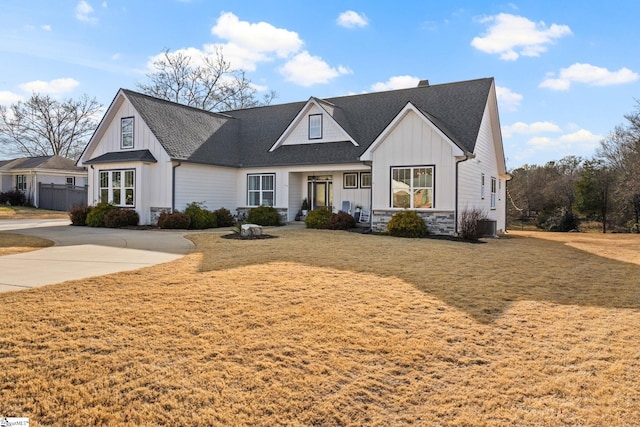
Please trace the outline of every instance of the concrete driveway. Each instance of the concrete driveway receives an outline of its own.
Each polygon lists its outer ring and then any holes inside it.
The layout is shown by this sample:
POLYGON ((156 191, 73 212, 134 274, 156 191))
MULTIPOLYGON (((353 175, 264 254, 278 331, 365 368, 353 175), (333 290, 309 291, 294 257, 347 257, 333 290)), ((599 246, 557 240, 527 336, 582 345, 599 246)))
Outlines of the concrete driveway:
POLYGON ((3 232, 29 235, 45 238, 56 242, 54 246, 20 254, 0 256, 0 292, 25 289, 72 280, 137 269, 178 259, 194 249, 193 243, 183 237, 185 231, 151 230, 127 230, 70 226, 69 219, 39 219, 37 220, 0 220, 0 240, 3 232))

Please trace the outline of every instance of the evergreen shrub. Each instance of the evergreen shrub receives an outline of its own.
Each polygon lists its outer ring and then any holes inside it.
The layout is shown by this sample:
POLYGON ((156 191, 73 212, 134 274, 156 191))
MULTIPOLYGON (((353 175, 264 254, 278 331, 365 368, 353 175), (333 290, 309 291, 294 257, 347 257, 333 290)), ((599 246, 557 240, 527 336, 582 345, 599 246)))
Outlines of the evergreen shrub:
POLYGON ((396 237, 418 238, 426 236, 428 233, 427 227, 423 219, 414 210, 403 210, 405 211, 400 211, 394 214, 387 225, 387 231, 389 235, 396 237))
POLYGON ((316 229, 323 229, 327 228, 328 221, 332 214, 329 209, 325 208, 320 208, 312 210, 308 213, 305 219, 305 224, 307 228, 316 229))
POLYGON ((192 202, 187 205, 185 212, 190 218, 190 224, 189 228, 194 229, 204 229, 213 228, 217 227, 217 220, 216 215, 214 212, 207 210, 203 203, 197 202, 192 202))
POLYGON ((255 224, 263 226, 276 226, 281 225, 281 219, 279 214, 276 208, 267 206, 261 206, 254 208, 250 209, 246 222, 251 224, 255 224))
POLYGON ((110 211, 119 209, 111 203, 100 202, 91 209, 86 218, 86 225, 92 227, 105 227, 104 219, 105 215, 110 211))

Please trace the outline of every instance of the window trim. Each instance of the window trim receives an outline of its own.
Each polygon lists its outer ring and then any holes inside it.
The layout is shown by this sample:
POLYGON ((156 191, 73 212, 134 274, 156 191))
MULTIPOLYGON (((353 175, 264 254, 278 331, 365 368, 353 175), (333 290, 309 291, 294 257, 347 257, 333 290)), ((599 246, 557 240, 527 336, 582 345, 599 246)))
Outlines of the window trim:
POLYGON ((121 149, 133 149, 135 145, 134 137, 135 133, 135 120, 133 116, 128 117, 123 117, 121 118, 120 141, 120 145, 121 149), (124 145, 125 135, 124 126, 125 120, 131 120, 131 131, 132 132, 127 132, 127 136, 130 133, 131 137, 131 144, 126 146, 124 145))
POLYGON ((267 206, 276 207, 276 173, 247 173, 247 179, 246 183, 247 197, 246 201, 248 207, 255 207, 262 206, 264 198, 264 193, 269 192, 273 193, 272 200, 272 204, 267 206), (257 190, 251 190, 249 182, 251 177, 256 177, 256 176, 260 177, 260 188, 257 190), (273 190, 267 190, 263 189, 263 177, 272 177, 273 183, 273 190), (250 194, 257 192, 258 194, 259 204, 255 205, 251 204, 251 199, 250 194))
POLYGON ((102 194, 102 190, 107 188, 107 198, 106 202, 112 203, 114 206, 126 208, 135 208, 136 204, 136 168, 127 168, 125 169, 104 169, 98 170, 98 201, 103 203, 102 194), (121 184, 119 188, 121 192, 120 202, 122 202, 124 196, 125 203, 116 203, 113 199, 113 172, 121 172, 121 184), (129 187, 125 186, 125 172, 133 172, 133 186, 129 187), (133 189, 132 198, 132 204, 126 204, 126 189, 133 189), (107 173, 107 187, 102 187, 102 173, 107 173))
POLYGON ((389 175, 389 186, 390 184, 389 193, 390 197, 388 206, 392 209, 404 209, 421 210, 436 209, 436 164, 428 164, 426 165, 416 165, 394 166, 390 166, 389 175), (414 189, 413 182, 413 169, 430 168, 432 171, 432 178, 431 187, 418 187, 421 188, 431 188, 432 200, 431 207, 427 208, 417 208, 413 207, 413 197, 410 197, 410 207, 406 208, 396 207, 393 206, 393 169, 410 169, 412 183, 409 189, 412 195, 414 189))
POLYGON ((17 175, 16 176, 16 190, 21 191, 27 191, 28 187, 28 182, 27 175, 25 174, 19 174, 17 175))
POLYGON ((75 176, 67 176, 66 179, 66 185, 71 186, 75 186, 76 178, 75 176))
POLYGON ((360 188, 367 189, 373 188, 372 187, 372 173, 370 172, 360 172, 360 188), (363 177, 368 175, 369 179, 369 184, 367 185, 364 184, 364 180, 365 181, 363 177))
POLYGON ((323 137, 323 114, 319 113, 321 114, 309 114, 308 119, 308 139, 311 140, 315 140, 322 139, 323 137), (317 137, 316 134, 312 134, 312 119, 315 118, 319 118, 319 122, 318 124, 319 132, 317 137))
POLYGON ((343 173, 343 189, 357 189, 358 187, 358 173, 356 172, 345 172, 347 173, 343 173), (349 177, 353 177, 354 179, 354 184, 352 185, 348 185, 347 182, 347 178, 349 177))
POLYGON ((485 174, 483 173, 481 173, 481 199, 484 200, 485 198, 486 189, 485 180, 485 174))

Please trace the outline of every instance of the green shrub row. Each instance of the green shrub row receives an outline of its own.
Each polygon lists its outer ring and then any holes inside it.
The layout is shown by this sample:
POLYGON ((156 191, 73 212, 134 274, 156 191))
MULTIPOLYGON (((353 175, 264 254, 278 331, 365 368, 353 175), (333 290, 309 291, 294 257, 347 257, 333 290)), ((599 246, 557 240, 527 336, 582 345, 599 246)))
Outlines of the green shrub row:
POLYGON ((0 192, 0 204, 8 204, 12 206, 24 206, 27 202, 25 194, 18 190, 11 190, 13 191, 0 192))
POLYGON ((109 203, 100 203, 95 206, 74 206, 69 210, 69 215, 72 225, 77 226, 105 227, 112 228, 118 228, 138 225, 139 221, 139 216, 135 210, 131 209, 121 209, 109 203))
POLYGON ((356 222, 354 218, 346 212, 340 211, 337 213, 332 213, 328 208, 321 208, 310 211, 305 219, 306 228, 317 229, 347 230, 356 227, 356 222))

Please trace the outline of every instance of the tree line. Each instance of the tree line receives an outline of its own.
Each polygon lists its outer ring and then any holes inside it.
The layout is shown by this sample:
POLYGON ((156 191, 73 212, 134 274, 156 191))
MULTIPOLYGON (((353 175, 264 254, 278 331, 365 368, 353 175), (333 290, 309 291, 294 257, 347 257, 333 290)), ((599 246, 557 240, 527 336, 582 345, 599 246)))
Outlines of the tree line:
MULTIPOLYGON (((0 105, 0 154, 13 157, 30 157, 54 155, 77 159, 98 126, 103 107, 96 99, 85 94, 78 99, 59 100, 45 94, 34 93, 26 100, 16 102, 8 106, 0 105)), ((179 51, 175 52, 166 49, 153 63, 153 71, 147 74, 147 82, 137 83, 137 88, 143 93, 163 99, 211 111, 225 111, 267 105, 277 96, 272 90, 259 99, 256 87, 246 76, 244 70, 234 69, 224 58, 221 50, 217 50, 211 55, 194 58, 179 51)))
POLYGON ((510 171, 512 178, 507 184, 508 198, 508 217, 512 226, 519 223, 531 223, 542 229, 550 231, 566 231, 577 230, 583 220, 600 222, 602 233, 609 231, 640 233, 640 101, 635 111, 624 116, 625 122, 619 125, 606 137, 602 140, 593 157, 588 159, 575 156, 568 156, 556 161, 551 161, 543 165, 525 165, 510 171))

